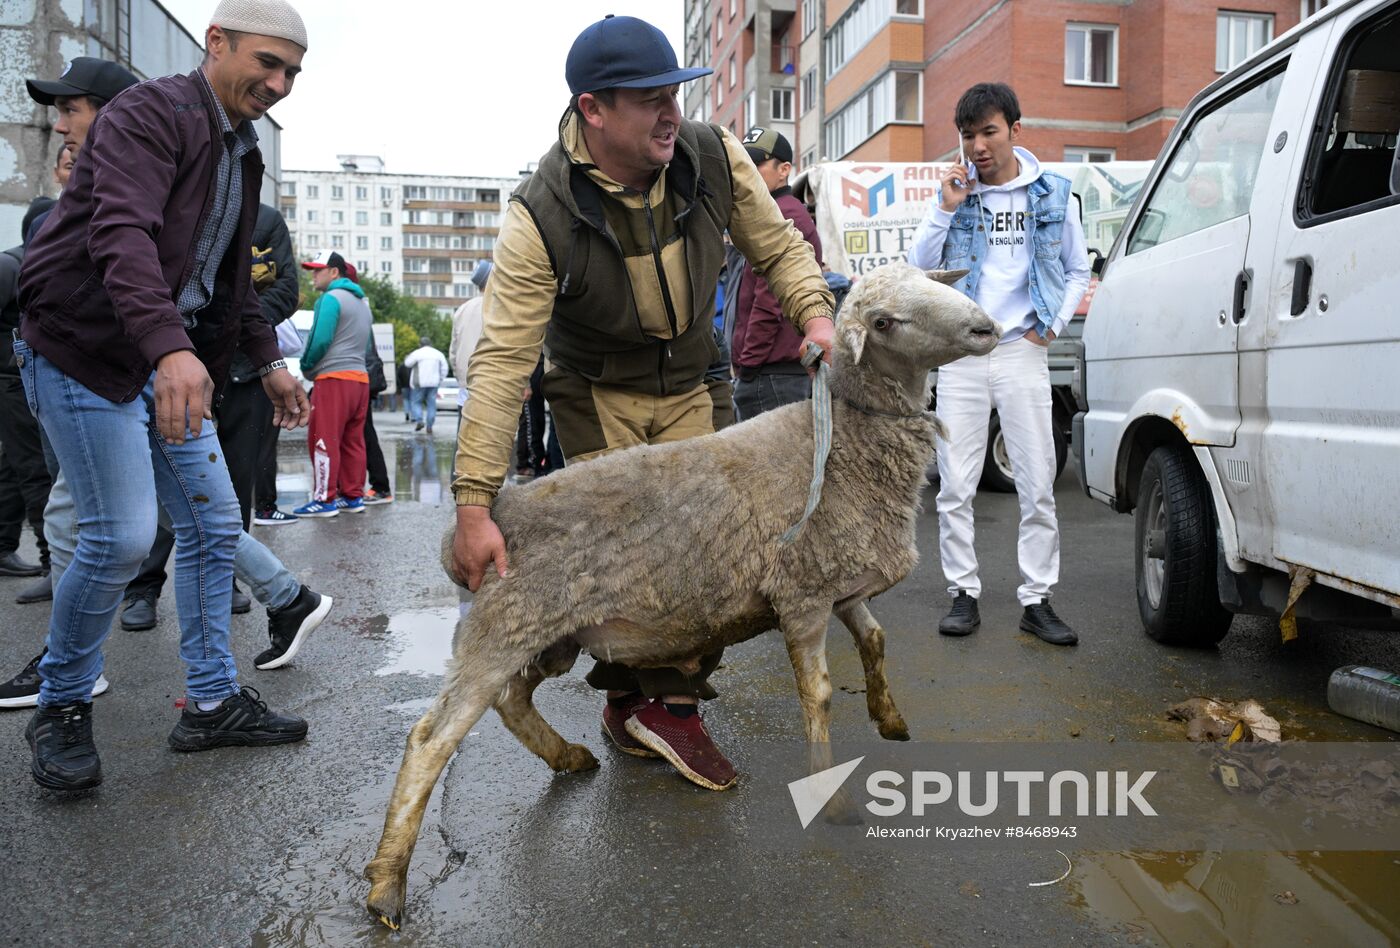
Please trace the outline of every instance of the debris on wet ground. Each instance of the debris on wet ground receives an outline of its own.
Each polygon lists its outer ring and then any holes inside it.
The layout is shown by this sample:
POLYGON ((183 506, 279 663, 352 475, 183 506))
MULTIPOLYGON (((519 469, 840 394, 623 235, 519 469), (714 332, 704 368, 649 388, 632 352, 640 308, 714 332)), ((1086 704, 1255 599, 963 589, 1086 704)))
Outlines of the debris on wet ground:
POLYGON ((837 687, 839 691, 849 694, 862 694, 866 693, 866 688, 853 688, 843 685, 837 687))
POLYGON ((1296 895, 1290 890, 1286 890, 1274 895, 1274 901, 1282 905, 1297 905, 1299 900, 1296 895))
POLYGON ((1301 803, 1313 817, 1338 817, 1353 824, 1380 825, 1400 817, 1400 770, 1393 761, 1381 758, 1357 766, 1354 761, 1322 763, 1287 759, 1288 744, 1251 743, 1221 747, 1213 756, 1210 769, 1229 793, 1257 794, 1261 803, 1268 806, 1290 803, 1301 803))
POLYGON ((1066 866, 1065 871, 1058 877, 1052 880, 1027 883, 1028 887, 1043 887, 1056 885, 1069 877, 1073 870, 1073 865, 1069 857, 1063 852, 1059 850, 1054 850, 1064 859, 1066 866))
POLYGON ((1267 714, 1259 701, 1252 699, 1230 703, 1211 698, 1194 697, 1169 709, 1167 719, 1186 722, 1187 740, 1204 743, 1215 743, 1223 740, 1230 745, 1241 741, 1275 743, 1281 741, 1281 730, 1278 720, 1267 714))
POLYGON ((965 881, 959 886, 958 890, 959 894, 965 897, 977 898, 981 898, 981 892, 979 887, 972 881, 965 881))

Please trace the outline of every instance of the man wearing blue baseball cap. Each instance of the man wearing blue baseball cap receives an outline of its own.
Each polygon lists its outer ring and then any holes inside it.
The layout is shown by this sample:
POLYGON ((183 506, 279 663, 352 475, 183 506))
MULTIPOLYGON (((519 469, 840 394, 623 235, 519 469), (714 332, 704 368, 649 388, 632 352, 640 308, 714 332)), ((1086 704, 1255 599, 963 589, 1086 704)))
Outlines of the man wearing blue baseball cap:
MULTIPOLYGON (((636 17, 610 16, 586 28, 573 43, 564 67, 572 98, 559 126, 558 140, 512 197, 495 251, 495 267, 485 295, 482 337, 470 361, 469 397, 461 426, 453 490, 459 508, 452 560, 459 580, 476 590, 492 562, 502 576, 507 566, 504 539, 490 517, 490 506, 507 469, 522 391, 543 348, 548 364, 543 383, 565 457, 571 463, 632 446, 676 441, 713 432, 715 400, 730 401, 729 385, 706 386, 706 369, 719 357, 712 333, 714 294, 725 260, 724 233, 765 276, 800 334, 830 352, 833 300, 810 246, 782 216, 742 145, 723 128, 683 119, 677 100, 680 84, 712 70, 681 67, 663 32, 636 17)), ((608 694, 602 729, 621 751, 637 756, 662 756, 696 784, 720 791, 735 784, 735 769, 712 742, 697 713, 698 699, 716 697, 707 680, 721 658, 717 651, 672 668, 636 669, 598 660, 587 679, 608 694)))

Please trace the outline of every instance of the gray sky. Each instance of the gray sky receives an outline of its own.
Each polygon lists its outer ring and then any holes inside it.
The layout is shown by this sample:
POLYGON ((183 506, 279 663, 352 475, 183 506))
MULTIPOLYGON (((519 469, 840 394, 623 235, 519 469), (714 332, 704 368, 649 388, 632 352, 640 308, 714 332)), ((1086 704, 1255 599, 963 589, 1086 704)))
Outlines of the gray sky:
MULTIPOLYGON (((306 23, 310 48, 292 94, 269 113, 283 126, 283 168, 333 170, 337 153, 378 154, 391 172, 511 176, 544 153, 555 137, 556 122, 569 101, 563 66, 571 42, 584 27, 609 13, 638 16, 660 27, 683 58, 683 0, 392 0, 388 2, 292 0, 306 23)), ((217 0, 161 0, 168 10, 200 41, 217 0)))

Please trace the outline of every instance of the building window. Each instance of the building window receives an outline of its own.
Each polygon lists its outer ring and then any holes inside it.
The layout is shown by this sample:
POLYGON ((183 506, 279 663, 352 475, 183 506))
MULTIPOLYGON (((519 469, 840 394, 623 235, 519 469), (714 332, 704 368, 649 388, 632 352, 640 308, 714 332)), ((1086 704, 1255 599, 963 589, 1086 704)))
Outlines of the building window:
POLYGON ((717 81, 714 86, 714 102, 715 108, 721 107, 723 100, 723 84, 717 81))
POLYGON ((1117 153, 1112 149, 1097 148, 1065 147, 1063 161, 1074 163, 1090 163, 1114 161, 1117 153))
POLYGON ((356 265, 358 272, 367 273, 369 269, 369 262, 364 260, 359 260, 356 265))
POLYGON ((329 241, 331 249, 344 249, 344 236, 339 234, 330 235, 329 241))
POLYGON ((306 190, 307 192, 306 196, 310 199, 317 199, 319 196, 319 189, 317 185, 308 185, 306 190))
POLYGON ((1329 0, 1301 0, 1300 9, 1300 16, 1305 19, 1319 12, 1328 6, 1329 0))
POLYGON ((368 226, 368 212, 364 211, 355 211, 355 224, 358 226, 368 226))
POLYGON ((360 250, 369 250, 369 238, 366 236, 357 236, 355 239, 355 249, 360 250))
POLYGON ((417 200, 427 200, 427 189, 422 186, 404 186, 404 201, 417 200))
POLYGON ((342 200, 344 196, 344 190, 342 186, 333 185, 331 188, 331 200, 342 200))
POLYGON ((282 208, 282 210, 285 220, 295 222, 297 218, 296 215, 296 205, 287 205, 282 208))
POLYGON ((892 16, 898 8, 908 6, 903 0, 856 0, 826 34, 823 42, 827 76, 831 77, 889 22, 892 16))
POLYGON ((296 182, 284 182, 281 186, 281 192, 283 196, 292 197, 296 197, 296 182))
POLYGON ((380 187, 379 194, 381 201, 391 201, 393 198, 393 189, 390 187, 380 187))
POLYGON ((452 265, 452 272, 457 273, 471 273, 475 270, 476 261, 468 258, 455 258, 451 261, 452 265))
POLYGON ((380 250, 393 251, 393 237, 386 236, 381 238, 380 245, 380 250))
POLYGON ((771 121, 780 122, 793 122, 793 90, 784 88, 776 88, 772 91, 771 112, 771 121))
POLYGON ((745 107, 744 120, 749 128, 760 124, 758 117, 756 104, 757 100, 756 94, 756 90, 750 90, 745 99, 745 107))
POLYGON ((392 212, 380 212, 380 226, 392 226, 392 212))
POLYGON ((737 9, 737 0, 729 0, 729 17, 732 18, 736 15, 737 9))
POLYGON ((715 34, 716 44, 722 38, 723 32, 723 16, 721 15, 716 17, 715 30, 715 34))
POLYGON ((1066 84, 1101 85, 1117 85, 1117 27, 1104 25, 1068 24, 1066 30, 1064 80, 1066 84))
POLYGON ((386 273, 392 273, 393 269, 393 261, 385 260, 380 262, 380 271, 386 273))
POLYGON ((728 80, 730 88, 736 87, 737 79, 737 72, 736 55, 732 54, 729 59, 728 66, 728 80))
POLYGON ((892 123, 917 123, 921 121, 922 86, 922 72, 889 71, 831 117, 824 126, 824 152, 829 159, 840 159, 885 126, 892 123))
POLYGON ((318 212, 313 209, 307 209, 305 219, 307 223, 316 223, 318 220, 318 212))
POLYGON ((306 248, 309 250, 320 250, 320 237, 316 234, 308 234, 306 237, 306 248))
POLYGON ((804 38, 811 34, 817 27, 821 5, 825 0, 803 0, 802 23, 802 34, 804 38))
POLYGON ((812 67, 803 76, 801 82, 800 107, 804 115, 817 105, 817 74, 816 67, 812 67))
POLYGON ((454 283, 452 286, 452 296, 459 298, 470 298, 473 294, 474 284, 466 283, 454 283))
POLYGON ((344 224, 344 212, 337 210, 332 210, 330 213, 330 223, 334 225, 344 224))
POLYGON ((812 167, 816 162, 816 149, 812 148, 805 151, 801 157, 801 164, 799 169, 804 171, 812 167))
POLYGON ((366 186, 355 186, 355 199, 358 201, 365 201, 369 199, 369 188, 366 186))
POLYGON ((895 14, 901 16, 918 17, 922 17, 923 13, 923 4, 922 0, 895 0, 894 9, 895 14))
POLYGON ((1273 15, 1267 14, 1220 12, 1217 17, 1216 72, 1226 72, 1249 59, 1252 55, 1271 41, 1273 37, 1273 15))

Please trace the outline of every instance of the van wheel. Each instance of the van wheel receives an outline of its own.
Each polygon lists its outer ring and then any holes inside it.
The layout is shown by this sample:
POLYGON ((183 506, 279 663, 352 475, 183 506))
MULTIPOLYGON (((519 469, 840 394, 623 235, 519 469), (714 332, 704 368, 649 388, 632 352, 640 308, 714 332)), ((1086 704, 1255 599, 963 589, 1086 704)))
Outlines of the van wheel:
MULTIPOLYGON (((980 486, 984 490, 1006 493, 1015 493, 1014 475, 998 415, 994 410, 989 421, 987 449, 980 486)), ((1057 411, 1052 420, 1054 442, 1056 457, 1056 480, 1061 475, 1067 462, 1069 444, 1064 432, 1067 427, 1057 411)))
POLYGON ((1136 589, 1141 618, 1148 636, 1164 644, 1205 647, 1218 643, 1228 631, 1233 616, 1220 605, 1216 575, 1217 555, 1215 515, 1208 486, 1192 455, 1177 447, 1162 446, 1153 451, 1145 464, 1140 483, 1136 513, 1136 589))

